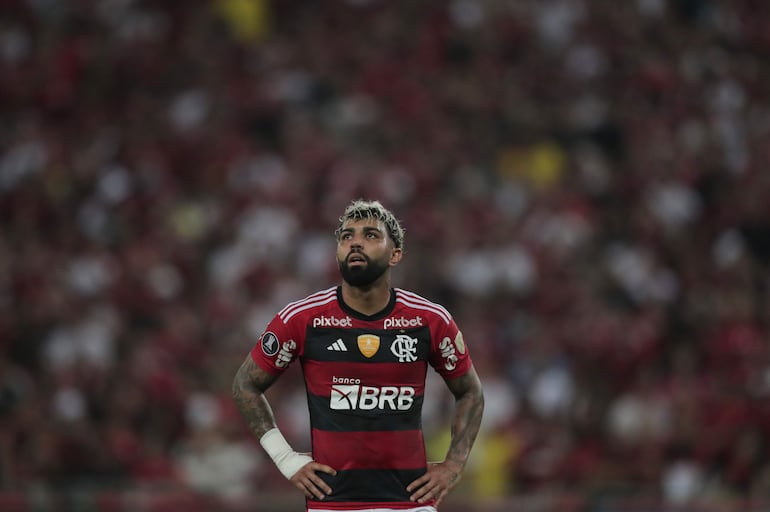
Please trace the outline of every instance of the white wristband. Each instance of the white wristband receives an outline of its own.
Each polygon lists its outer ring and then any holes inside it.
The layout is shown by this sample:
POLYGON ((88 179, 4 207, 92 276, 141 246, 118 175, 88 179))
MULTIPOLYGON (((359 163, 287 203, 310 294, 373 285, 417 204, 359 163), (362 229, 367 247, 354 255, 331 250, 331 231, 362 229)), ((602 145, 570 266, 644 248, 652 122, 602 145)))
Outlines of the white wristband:
POLYGON ((305 465, 314 459, 306 455, 295 452, 288 443, 277 427, 265 433, 260 439, 260 443, 284 476, 289 479, 305 465))

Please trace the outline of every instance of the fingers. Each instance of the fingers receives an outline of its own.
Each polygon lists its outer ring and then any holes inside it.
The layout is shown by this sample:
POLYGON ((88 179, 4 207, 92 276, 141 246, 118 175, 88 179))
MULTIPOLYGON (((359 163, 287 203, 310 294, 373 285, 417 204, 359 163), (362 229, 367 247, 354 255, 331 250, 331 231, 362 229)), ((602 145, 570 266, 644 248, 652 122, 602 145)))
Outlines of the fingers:
POLYGON ((410 496, 410 500, 421 504, 433 500, 436 507, 448 492, 449 488, 438 483, 435 483, 430 485, 426 485, 418 489, 410 496))
POLYGON ((420 503, 423 503, 429 500, 432 496, 433 490, 436 487, 432 485, 424 485, 418 488, 417 488, 415 492, 411 494, 410 499, 412 501, 420 503))
POLYGON ((295 482, 295 486, 302 491, 305 496, 312 499, 322 500, 332 491, 328 490, 324 491, 314 482, 310 480, 306 480, 301 482, 295 482))
POLYGON ((441 479, 436 474, 429 472, 411 483, 407 487, 407 491, 411 493, 410 500, 420 503, 423 503, 440 495, 444 486, 441 479))
POLYGON ((329 486, 316 472, 320 472, 332 475, 336 475, 336 470, 327 465, 311 462, 306 465, 291 478, 291 482, 304 493, 307 498, 322 500, 328 495, 333 491, 329 486))
POLYGON ((457 483, 458 474, 437 466, 429 466, 428 470, 425 474, 408 485, 406 489, 411 493, 410 500, 420 503, 424 503, 432 499, 435 500, 437 506, 440 502, 457 483))
POLYGON ((315 466, 314 470, 329 474, 333 476, 337 474, 336 470, 329 466, 324 464, 316 463, 315 466))
POLYGON ((430 475, 431 474, 427 473, 415 480, 407 486, 406 491, 410 492, 421 487, 430 480, 430 475))

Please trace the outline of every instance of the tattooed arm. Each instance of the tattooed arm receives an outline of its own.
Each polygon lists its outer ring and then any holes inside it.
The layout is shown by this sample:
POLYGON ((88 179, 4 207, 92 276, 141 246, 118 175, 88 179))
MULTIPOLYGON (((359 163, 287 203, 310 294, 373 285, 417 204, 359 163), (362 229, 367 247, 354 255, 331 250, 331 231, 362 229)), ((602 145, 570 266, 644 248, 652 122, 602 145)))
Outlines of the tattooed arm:
POLYGON ((232 387, 233 398, 241 414, 246 421, 249 428, 259 440, 267 431, 277 427, 272 410, 263 393, 277 380, 277 376, 271 374, 260 368, 248 354, 235 375, 232 387))
POLYGON ((293 451, 279 431, 271 408, 263 393, 277 380, 277 376, 271 374, 260 368, 248 354, 235 376, 232 388, 234 401, 251 430, 271 457, 280 471, 308 498, 322 499, 333 491, 317 474, 318 471, 334 475, 336 471, 331 467, 315 462, 309 456, 293 451))
POLYGON ((447 380, 447 385, 454 396, 456 401, 454 418, 452 424, 452 437, 446 460, 457 462, 464 467, 479 430, 484 407, 484 398, 481 383, 476 371, 472 368, 465 376, 452 380, 447 380))
POLYGON ((430 464, 427 472, 408 486, 406 490, 412 494, 410 498, 414 501, 422 503, 434 498, 436 506, 459 481, 461 473, 465 465, 479 430, 484 406, 484 399, 481 383, 475 369, 471 368, 464 376, 445 381, 455 399, 455 410, 451 427, 451 442, 445 460, 435 464, 430 464))

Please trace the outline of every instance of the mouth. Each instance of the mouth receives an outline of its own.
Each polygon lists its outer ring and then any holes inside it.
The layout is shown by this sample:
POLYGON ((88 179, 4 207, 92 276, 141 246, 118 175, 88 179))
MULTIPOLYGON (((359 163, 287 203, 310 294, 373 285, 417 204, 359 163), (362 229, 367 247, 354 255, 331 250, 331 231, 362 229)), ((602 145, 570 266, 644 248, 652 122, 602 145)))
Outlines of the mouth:
POLYGON ((367 259, 366 258, 363 254, 357 253, 353 253, 348 256, 347 261, 349 265, 358 264, 363 264, 367 263, 367 259))

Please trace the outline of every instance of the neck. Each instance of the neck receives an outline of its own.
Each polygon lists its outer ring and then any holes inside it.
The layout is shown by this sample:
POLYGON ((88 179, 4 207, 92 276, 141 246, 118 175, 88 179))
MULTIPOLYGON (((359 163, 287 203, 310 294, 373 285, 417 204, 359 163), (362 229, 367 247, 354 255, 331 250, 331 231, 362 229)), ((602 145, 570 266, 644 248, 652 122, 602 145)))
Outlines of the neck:
POLYGON ((341 288, 342 297, 346 305, 352 309, 364 315, 373 315, 383 310, 388 304, 390 300, 390 284, 388 280, 381 279, 367 287, 354 287, 343 280, 341 288))

